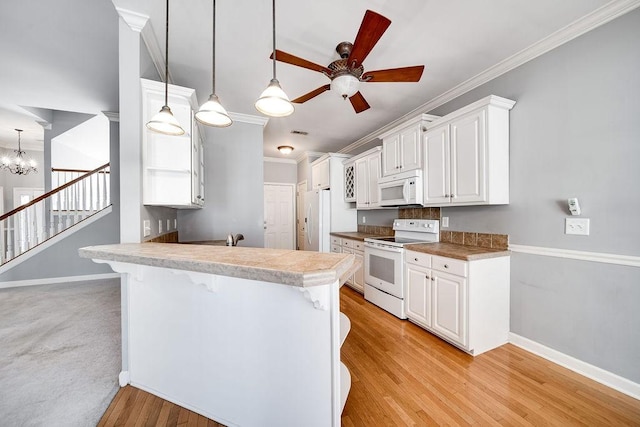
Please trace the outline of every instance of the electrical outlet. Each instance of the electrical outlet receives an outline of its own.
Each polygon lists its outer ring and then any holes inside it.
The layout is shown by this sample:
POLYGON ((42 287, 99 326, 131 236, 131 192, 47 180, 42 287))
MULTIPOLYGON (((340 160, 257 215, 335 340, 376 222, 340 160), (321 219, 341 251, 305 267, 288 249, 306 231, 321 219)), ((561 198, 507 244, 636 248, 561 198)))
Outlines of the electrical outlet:
POLYGON ((441 222, 441 227, 445 228, 449 227, 449 217, 442 217, 441 222))
POLYGON ((177 219, 174 219, 174 229, 177 229, 177 223, 178 225, 177 220, 177 219))
POLYGON ((158 220, 158 232, 161 233, 163 232, 163 225, 162 220, 158 220))
POLYGON ((364 215, 362 218, 362 224, 365 224, 366 222, 366 218, 364 215))
POLYGON ((151 231, 150 220, 143 220, 143 236, 146 237, 150 236, 151 235, 151 231))
POLYGON ((580 235, 589 235, 590 231, 590 222, 588 218, 565 218, 565 234, 580 235))
POLYGON ((166 222, 166 227, 167 231, 171 230, 170 219, 167 219, 166 222))

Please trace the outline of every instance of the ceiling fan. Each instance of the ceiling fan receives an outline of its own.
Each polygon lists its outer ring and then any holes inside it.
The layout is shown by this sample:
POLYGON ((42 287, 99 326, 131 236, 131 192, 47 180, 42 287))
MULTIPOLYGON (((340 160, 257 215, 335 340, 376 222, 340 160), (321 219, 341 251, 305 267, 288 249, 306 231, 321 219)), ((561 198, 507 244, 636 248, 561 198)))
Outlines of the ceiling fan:
MULTIPOLYGON (((326 91, 331 90, 337 91, 344 99, 348 98, 357 114, 370 108, 370 106, 358 89, 360 82, 418 82, 424 69, 424 65, 364 72, 363 62, 391 23, 389 19, 371 10, 367 10, 364 17, 354 42, 342 42, 337 45, 336 50, 341 59, 334 61, 326 67, 306 60, 279 50, 275 50, 276 60, 323 73, 329 78, 331 82, 293 100, 294 103, 304 103, 326 91)), ((273 59, 273 54, 269 57, 273 59)))

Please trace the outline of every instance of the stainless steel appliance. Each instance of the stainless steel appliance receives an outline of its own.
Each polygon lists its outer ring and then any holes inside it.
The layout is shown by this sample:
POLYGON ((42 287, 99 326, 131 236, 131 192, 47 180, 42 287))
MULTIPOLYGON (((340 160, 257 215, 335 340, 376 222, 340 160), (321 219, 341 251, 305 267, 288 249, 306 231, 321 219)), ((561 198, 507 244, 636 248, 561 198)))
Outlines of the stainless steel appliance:
POLYGON ((423 182, 421 169, 411 171, 380 178, 378 184, 380 203, 381 206, 421 205, 423 200, 423 182))
POLYGON ((393 225, 395 233, 393 237, 379 237, 365 238, 364 250, 365 266, 365 278, 364 293, 365 299, 375 304, 399 318, 406 319, 404 299, 406 285, 404 281, 404 267, 405 245, 413 243, 431 243, 439 241, 439 220, 403 219, 395 219, 393 225))

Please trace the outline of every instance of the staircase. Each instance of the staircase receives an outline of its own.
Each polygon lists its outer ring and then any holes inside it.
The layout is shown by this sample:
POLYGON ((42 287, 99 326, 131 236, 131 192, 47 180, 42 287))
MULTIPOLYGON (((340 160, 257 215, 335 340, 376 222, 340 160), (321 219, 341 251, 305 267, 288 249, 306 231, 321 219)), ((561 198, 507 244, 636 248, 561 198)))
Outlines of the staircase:
POLYGON ((7 213, 0 216, 0 270, 8 264, 42 245, 82 224, 111 206, 110 192, 109 163, 97 168, 60 185, 53 190, 7 213))

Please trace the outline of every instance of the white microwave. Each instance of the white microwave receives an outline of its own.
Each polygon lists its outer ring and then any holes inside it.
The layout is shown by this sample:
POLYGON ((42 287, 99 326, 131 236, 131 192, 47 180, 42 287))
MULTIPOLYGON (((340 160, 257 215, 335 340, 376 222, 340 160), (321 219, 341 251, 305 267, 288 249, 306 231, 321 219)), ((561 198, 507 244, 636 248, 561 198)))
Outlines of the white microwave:
POLYGON ((381 206, 423 205, 423 183, 421 170, 415 170, 380 178, 378 187, 381 206))

